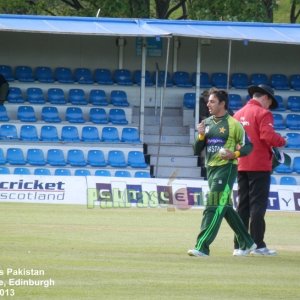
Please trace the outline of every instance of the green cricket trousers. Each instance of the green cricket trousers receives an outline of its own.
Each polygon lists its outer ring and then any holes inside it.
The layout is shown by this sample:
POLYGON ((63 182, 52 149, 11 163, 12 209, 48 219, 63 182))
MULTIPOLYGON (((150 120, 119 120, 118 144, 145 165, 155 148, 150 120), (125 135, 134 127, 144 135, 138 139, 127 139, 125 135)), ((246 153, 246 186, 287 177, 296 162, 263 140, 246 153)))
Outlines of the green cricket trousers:
POLYGON ((243 249, 250 248, 254 243, 246 228, 238 214, 233 208, 231 196, 231 192, 237 175, 237 165, 229 163, 221 166, 209 167, 207 169, 207 173, 209 189, 206 206, 204 211, 199 235, 198 235, 195 249, 196 249, 208 255, 210 251, 209 247, 216 237, 222 222, 223 216, 234 232, 240 247, 238 248, 243 249))

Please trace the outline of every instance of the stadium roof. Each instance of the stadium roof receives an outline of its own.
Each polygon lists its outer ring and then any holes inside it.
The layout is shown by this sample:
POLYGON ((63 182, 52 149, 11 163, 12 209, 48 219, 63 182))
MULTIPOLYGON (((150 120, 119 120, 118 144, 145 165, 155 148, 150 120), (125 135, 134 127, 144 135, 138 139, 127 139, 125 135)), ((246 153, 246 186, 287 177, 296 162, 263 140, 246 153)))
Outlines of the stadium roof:
POLYGON ((269 43, 300 44, 300 24, 285 24, 267 23, 245 22, 202 21, 186 20, 168 20, 146 19, 103 18, 87 17, 63 17, 43 16, 21 15, 0 15, 0 31, 58 34, 92 35, 109 36, 157 36, 164 37, 181 36, 197 38, 233 40, 244 40, 269 43))

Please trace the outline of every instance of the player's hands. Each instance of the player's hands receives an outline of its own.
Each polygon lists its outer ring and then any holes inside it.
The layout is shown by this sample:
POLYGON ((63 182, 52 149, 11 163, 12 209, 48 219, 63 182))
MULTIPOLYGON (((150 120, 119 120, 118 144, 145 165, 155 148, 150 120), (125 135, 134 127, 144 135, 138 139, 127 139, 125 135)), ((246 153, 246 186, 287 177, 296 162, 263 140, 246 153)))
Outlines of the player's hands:
POLYGON ((235 153, 232 151, 228 149, 222 148, 219 152, 220 157, 225 160, 231 160, 236 158, 235 153))
POLYGON ((203 121, 197 125, 198 134, 203 135, 205 134, 205 122, 203 121))

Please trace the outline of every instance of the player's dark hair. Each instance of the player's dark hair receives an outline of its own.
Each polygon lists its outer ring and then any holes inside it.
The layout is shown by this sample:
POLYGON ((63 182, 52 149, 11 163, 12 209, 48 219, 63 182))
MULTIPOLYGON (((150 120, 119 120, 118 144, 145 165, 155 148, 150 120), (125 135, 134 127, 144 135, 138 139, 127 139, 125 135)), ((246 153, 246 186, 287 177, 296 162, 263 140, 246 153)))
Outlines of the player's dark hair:
POLYGON ((226 91, 222 90, 215 90, 210 93, 211 94, 212 94, 216 97, 218 98, 219 102, 225 102, 225 108, 227 111, 228 107, 228 93, 226 91))

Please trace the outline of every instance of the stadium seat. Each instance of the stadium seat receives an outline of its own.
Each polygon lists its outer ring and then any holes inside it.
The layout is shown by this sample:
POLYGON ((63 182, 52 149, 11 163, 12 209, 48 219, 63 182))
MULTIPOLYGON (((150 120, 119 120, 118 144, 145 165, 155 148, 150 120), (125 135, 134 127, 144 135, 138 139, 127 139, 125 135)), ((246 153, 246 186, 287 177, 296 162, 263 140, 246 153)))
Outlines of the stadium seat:
POLYGON ((93 150, 89 150, 87 156, 87 162, 90 166, 95 167, 103 167, 107 166, 107 165, 103 151, 99 149, 91 149, 93 150))
POLYGON ((26 162, 23 151, 21 148, 8 148, 7 150, 6 157, 7 163, 14 165, 25 165, 26 163, 26 162))
POLYGON ((229 101, 229 108, 233 110, 238 110, 243 107, 243 102, 241 96, 239 94, 235 94, 231 93, 228 95, 229 101))
POLYGON ((20 175, 30 175, 31 173, 30 169, 25 167, 18 167, 14 168, 13 174, 20 175))
POLYGON ((32 82, 34 81, 33 72, 32 68, 29 66, 16 66, 15 71, 15 78, 20 81, 23 82, 32 82))
POLYGON ((132 167, 133 168, 146 168, 147 166, 143 152, 139 151, 129 151, 128 154, 128 165, 132 167))
POLYGON ((92 89, 89 94, 89 100, 90 104, 95 105, 103 106, 107 106, 109 104, 107 98, 105 91, 100 89, 92 89))
POLYGON ((116 69, 113 74, 113 79, 116 84, 121 85, 129 86, 133 85, 132 76, 131 71, 130 71, 127 69, 116 69))
POLYGON ((117 177, 131 177, 131 173, 129 171, 125 170, 117 170, 116 172, 115 170, 114 176, 117 177))
POLYGON ((300 130, 300 114, 290 113, 286 115, 286 126, 289 128, 287 129, 296 130, 300 130))
POLYGON ((18 87, 9 87, 9 92, 7 97, 7 101, 10 103, 24 103, 25 100, 24 99, 22 94, 22 90, 18 87))
POLYGON ((87 68, 76 68, 74 72, 75 81, 76 81, 81 84, 90 84, 94 83, 94 82, 91 70, 87 68))
POLYGON ((299 91, 300 89, 300 74, 294 74, 290 76, 290 85, 292 89, 299 91))
POLYGON ((63 126, 61 130, 61 140, 65 142, 80 142, 80 140, 78 130, 76 126, 63 126))
MULTIPOLYGON (((154 85, 150 71, 146 70, 145 73, 145 86, 152 86, 154 85)), ((141 85, 141 70, 136 70, 135 72, 134 70, 133 79, 134 83, 138 85, 141 85)))
POLYGON ((67 153, 67 163, 71 165, 72 166, 86 166, 86 163, 83 151, 79 149, 69 149, 67 153))
POLYGON ((47 97, 48 101, 52 104, 65 104, 67 103, 64 92, 61 88, 49 88, 47 92, 47 97))
POLYGON ((121 138, 121 142, 130 143, 141 143, 140 136, 139 138, 139 133, 137 128, 129 127, 125 127, 122 129, 121 138))
POLYGON ((7 167, 0 167, 0 174, 10 174, 10 169, 7 167))
POLYGON ((34 106, 30 106, 22 105, 18 107, 17 114, 17 119, 22 122, 36 122, 37 120, 36 116, 35 115, 35 111, 33 107, 34 106))
POLYGON ((293 169, 292 171, 292 168, 284 164, 279 164, 278 166, 274 168, 274 171, 277 173, 292 173, 293 169))
POLYGON ((256 85, 263 84, 269 85, 269 80, 267 75, 263 73, 255 73, 250 76, 250 81, 252 85, 256 85))
POLYGON ((283 100, 282 96, 278 95, 276 95, 274 96, 277 101, 278 105, 279 106, 275 109, 272 109, 272 111, 284 111, 286 110, 283 100))
POLYGON ((106 126, 102 128, 102 132, 101 139, 103 142, 120 142, 120 140, 118 130, 116 127, 108 126, 106 126))
POLYGON ((175 71, 172 76, 173 83, 178 87, 192 87, 193 85, 192 80, 191 82, 190 74, 188 72, 184 71, 175 71))
POLYGON ((47 163, 52 166, 65 166, 66 164, 65 157, 63 151, 60 149, 49 149, 47 152, 47 163))
POLYGON ((53 83, 54 81, 54 76, 53 72, 51 68, 46 66, 37 66, 35 70, 35 76, 36 80, 42 83, 53 83))
POLYGON ((296 149, 300 149, 300 133, 296 133, 296 132, 294 133, 287 133, 286 135, 287 139, 286 148, 296 149))
POLYGON ((214 72, 216 73, 212 73, 211 78, 212 85, 217 88, 224 89, 228 88, 227 87, 227 74, 222 72, 214 72))
POLYGON ((0 65, 0 74, 2 74, 8 82, 9 81, 14 81, 14 77, 12 67, 7 65, 0 65))
POLYGON ((59 112, 56 106, 43 106, 41 113, 41 118, 44 122, 51 123, 59 123, 62 121, 59 115, 59 112))
POLYGON ((9 117, 7 113, 6 107, 4 105, 0 105, 0 120, 1 122, 5 122, 9 121, 9 117))
POLYGON ((272 74, 270 78, 271 86, 276 90, 289 90, 290 88, 288 78, 286 75, 282 74, 272 74))
POLYGON ((95 172, 95 176, 105 176, 110 177, 111 175, 110 171, 108 170, 96 170, 95 172))
POLYGON ((195 97, 195 93, 193 92, 191 93, 184 93, 183 98, 183 106, 188 109, 195 109, 195 104, 196 100, 195 97))
POLYGON ((39 140, 37 129, 35 125, 22 125, 20 128, 20 140, 27 141, 32 141, 34 142, 39 140))
POLYGON ((48 142, 57 142, 60 140, 58 134, 57 128, 55 126, 49 125, 43 125, 41 128, 40 137, 41 141, 48 142))
POLYGON ((83 128, 82 126, 81 139, 84 142, 99 142, 101 141, 99 135, 98 128, 94 126, 84 126, 83 128))
POLYGON ((134 177, 139 178, 151 178, 150 172, 146 171, 137 171, 134 173, 134 177))
POLYGON ((0 164, 2 165, 7 163, 6 156, 5 158, 4 152, 2 148, 0 148, 0 164))
POLYGON ((54 175, 59 176, 71 176, 71 171, 70 169, 62 168, 57 168, 56 170, 55 168, 54 175))
POLYGON ((13 124, 2 124, 0 128, 0 140, 17 140, 19 139, 16 126, 13 124))
POLYGON ((287 109, 288 109, 294 112, 294 111, 296 112, 300 112, 300 96, 289 96, 287 99, 287 109))
POLYGON ((231 85, 233 88, 240 89, 244 89, 248 88, 249 84, 249 79, 247 74, 245 73, 241 73, 237 72, 239 73, 233 73, 231 76, 231 85))
POLYGON ((39 149, 33 149, 31 148, 27 150, 27 162, 31 165, 39 166, 43 166, 46 165, 46 161, 45 159, 43 150, 39 149))
POLYGON ((283 115, 279 113, 273 113, 274 125, 274 129, 277 130, 282 130, 286 129, 286 126, 284 120, 283 115))
POLYGON ((157 81, 157 86, 162 87, 164 86, 165 78, 165 76, 167 76, 166 81, 166 87, 170 87, 174 85, 173 84, 170 72, 164 73, 166 72, 162 70, 158 72, 155 72, 154 75, 154 80, 155 84, 157 81))
POLYGON ((87 169, 77 169, 74 171, 74 175, 77 176, 91 176, 91 174, 89 170, 87 169))
POLYGON ((110 96, 110 101, 112 105, 117 106, 129 106, 128 100, 127 99, 127 95, 125 91, 121 90, 112 90, 110 96))
POLYGON ((71 69, 67 67, 58 67, 55 69, 54 76, 55 78, 58 82, 63 83, 74 83, 74 81, 71 69))
POLYGON ((277 181, 275 177, 273 176, 271 176, 271 184, 277 184, 277 181))
POLYGON ((120 108, 113 108, 109 110, 109 116, 108 114, 109 120, 112 124, 123 125, 127 125, 128 123, 124 109, 120 108))
POLYGON ((300 173, 300 156, 296 156, 295 158, 294 156, 293 163, 293 167, 292 167, 294 172, 298 173, 299 175, 300 173))
POLYGON ((68 95, 68 100, 71 104, 76 105, 87 105, 88 103, 87 99, 86 98, 84 90, 82 89, 74 88, 76 89, 70 89, 68 95))
POLYGON ((51 175, 51 173, 49 169, 47 168, 35 168, 34 171, 34 175, 38 175, 42 176, 51 175))
POLYGON ((101 108, 97 108, 93 107, 95 108, 91 108, 89 112, 89 119, 92 123, 99 124, 107 124, 108 122, 108 117, 106 112, 105 109, 101 108))
POLYGON ((45 98, 43 92, 44 91, 40 88, 34 87, 29 87, 26 92, 27 98, 26 98, 29 103, 34 104, 44 104, 45 102, 45 98))
POLYGON ((120 150, 110 150, 108 153, 108 157, 107 161, 110 166, 113 167, 119 168, 122 167, 127 167, 127 163, 125 157, 124 152, 120 150))
MULTIPOLYGON (((212 83, 211 85, 209 74, 206 72, 200 72, 200 88, 210 88, 212 87, 212 83)), ((192 79, 193 85, 196 85, 196 79, 197 73, 194 72, 192 75, 192 79)))
POLYGON ((99 68, 95 70, 94 75, 94 79, 97 83, 105 85, 112 85, 114 83, 113 80, 111 71, 108 69, 103 68, 99 68))
POLYGON ((83 116, 83 112, 81 108, 79 107, 67 107, 65 114, 66 121, 70 122, 71 123, 85 123, 85 120, 83 116))
POLYGON ((282 176, 280 179, 280 183, 278 184, 283 185, 297 185, 297 182, 295 177, 291 176, 282 176))

